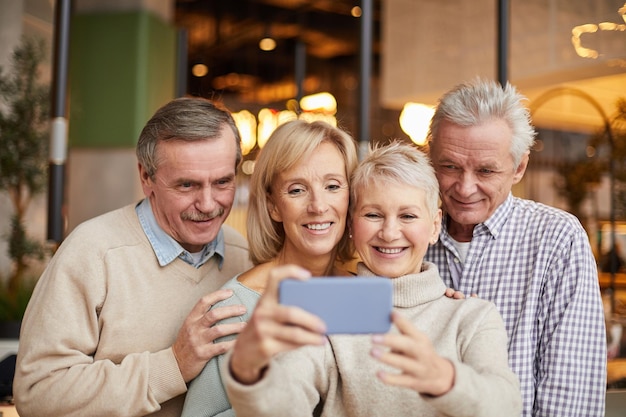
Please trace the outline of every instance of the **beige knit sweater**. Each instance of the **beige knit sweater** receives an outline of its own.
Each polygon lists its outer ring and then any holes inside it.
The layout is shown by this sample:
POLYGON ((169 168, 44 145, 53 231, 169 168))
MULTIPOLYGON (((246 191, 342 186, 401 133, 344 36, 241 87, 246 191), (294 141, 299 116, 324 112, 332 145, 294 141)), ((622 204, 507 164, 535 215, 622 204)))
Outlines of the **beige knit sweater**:
MULTIPOLYGON (((450 359, 455 366, 455 386, 446 394, 436 398, 422 396, 411 390, 387 386, 378 380, 375 374, 383 366, 370 356, 371 343, 369 335, 342 335, 330 336, 327 346, 301 348, 278 356, 272 361, 262 380, 252 385, 238 384, 232 377, 225 361, 222 371, 230 401, 238 417, 286 417, 311 416, 317 406, 316 415, 337 417, 394 416, 517 417, 521 412, 521 398, 517 376, 508 368, 507 337, 502 320, 493 304, 476 298, 454 300, 444 296, 445 287, 434 264, 425 264, 427 268, 424 272, 394 279, 394 308, 413 322, 418 329, 426 333, 439 354, 450 359)), ((360 263, 358 275, 372 275, 360 263)))
POLYGON ((198 269, 179 259, 164 267, 160 267, 151 246, 140 225, 133 204, 98 217, 79 226, 65 239, 40 279, 23 320, 14 385, 14 396, 20 417, 137 416, 156 412, 154 416, 180 416, 186 388, 170 347, 183 321, 197 301, 204 295, 221 287, 229 278, 251 266, 245 239, 231 228, 223 227, 226 245, 224 265, 220 271, 215 257, 198 269))

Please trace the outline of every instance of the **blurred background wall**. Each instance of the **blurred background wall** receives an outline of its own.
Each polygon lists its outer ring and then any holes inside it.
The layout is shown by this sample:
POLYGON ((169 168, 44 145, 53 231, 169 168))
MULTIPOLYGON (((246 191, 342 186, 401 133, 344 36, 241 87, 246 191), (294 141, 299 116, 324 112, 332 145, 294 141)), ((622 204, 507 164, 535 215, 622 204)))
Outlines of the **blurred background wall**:
MULTIPOLYGON (((82 221, 141 198, 134 148, 140 129, 155 109, 177 95, 192 94, 222 101, 234 112, 250 112, 254 123, 260 123, 263 109, 274 115, 290 110, 302 111, 295 98, 327 91, 337 100, 332 118, 361 141, 413 140, 398 121, 408 102, 434 106, 439 95, 456 83, 478 75, 496 78, 497 1, 373 0, 373 14, 363 17, 359 0, 74 0, 71 30, 68 114, 69 128, 64 220, 66 234, 82 221), (369 80, 360 80, 362 19, 371 19, 373 43, 369 52, 373 71, 369 80), (368 110, 369 138, 359 137, 361 95, 358 88, 361 82, 368 84, 371 97, 368 110), (259 41, 270 36, 276 43, 272 50, 260 50, 259 41)), ((608 119, 615 114, 616 100, 626 94, 626 25, 622 0, 510 0, 508 77, 530 100, 533 116, 539 135, 525 179, 513 190, 517 194, 578 213, 596 250, 601 228, 609 219, 609 179, 605 173, 599 181, 587 184, 583 174, 579 182, 586 187, 582 201, 572 208, 560 168, 565 162, 575 165, 586 159, 606 155, 606 143, 590 151, 589 143, 606 121, 590 101, 564 92, 545 98, 549 91, 575 89, 591 97, 608 119)), ((0 65, 5 66, 15 45, 23 34, 39 34, 52 45, 55 0, 0 0, 0 65)), ((244 232, 247 201, 247 179, 260 145, 257 140, 246 154, 236 203, 229 222, 244 232)), ((45 240, 47 196, 41 195, 29 210, 28 233, 45 240)), ((6 195, 0 194, 0 234, 7 230, 10 208, 6 195)), ((10 267, 6 253, 6 241, 0 241, 0 275, 10 267)), ((51 77, 51 58, 41 76, 51 77)))

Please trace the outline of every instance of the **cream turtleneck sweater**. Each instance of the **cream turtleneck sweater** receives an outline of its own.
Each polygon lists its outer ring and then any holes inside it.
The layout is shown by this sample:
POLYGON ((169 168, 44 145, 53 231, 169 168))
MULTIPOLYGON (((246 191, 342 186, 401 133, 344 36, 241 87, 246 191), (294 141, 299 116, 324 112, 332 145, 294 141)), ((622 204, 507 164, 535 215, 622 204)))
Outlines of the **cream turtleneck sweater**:
MULTIPOLYGON (((262 380, 252 385, 238 384, 229 372, 225 361, 222 373, 231 402, 238 417, 255 416, 311 416, 316 409, 315 415, 338 417, 387 416, 472 416, 519 416, 521 412, 521 398, 517 376, 509 369, 506 344, 507 337, 501 317, 492 303, 475 298, 456 300, 444 296, 445 287, 434 264, 425 263, 422 272, 393 279, 394 293, 394 308, 407 318, 421 331, 427 335, 440 355, 449 359, 455 367, 455 386, 447 393, 439 397, 422 396, 411 390, 384 385, 376 376, 376 372, 385 366, 370 356, 371 335, 332 335, 325 346, 306 347, 279 355, 273 359, 262 380)), ((358 276, 375 276, 362 264, 358 264, 358 276)))

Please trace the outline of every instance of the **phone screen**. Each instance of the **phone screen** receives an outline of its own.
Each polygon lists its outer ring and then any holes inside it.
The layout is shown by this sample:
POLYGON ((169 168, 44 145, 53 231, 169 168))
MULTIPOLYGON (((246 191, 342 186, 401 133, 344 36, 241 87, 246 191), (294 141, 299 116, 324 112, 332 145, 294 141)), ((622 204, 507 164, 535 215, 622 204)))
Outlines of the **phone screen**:
POLYGON ((384 333, 388 331, 391 325, 391 313, 393 305, 392 284, 390 279, 378 277, 316 277, 305 280, 288 279, 281 281, 279 291, 279 303, 286 305, 297 306, 320 317, 326 324, 328 334, 347 334, 384 333))

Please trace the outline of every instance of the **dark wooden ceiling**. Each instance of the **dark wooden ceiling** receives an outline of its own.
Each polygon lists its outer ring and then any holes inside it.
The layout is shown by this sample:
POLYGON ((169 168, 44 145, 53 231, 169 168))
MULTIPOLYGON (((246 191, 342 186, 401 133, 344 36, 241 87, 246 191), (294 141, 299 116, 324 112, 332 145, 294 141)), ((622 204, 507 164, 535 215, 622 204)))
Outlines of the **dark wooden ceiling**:
MULTIPOLYGON (((178 27, 184 28, 187 34, 188 60, 189 68, 198 63, 206 64, 209 71, 202 81, 202 87, 197 87, 201 80, 196 80, 190 75, 189 85, 191 90, 200 88, 202 95, 212 94, 213 90, 220 89, 215 80, 230 74, 238 74, 248 88, 294 79, 295 67, 295 46, 297 42, 305 45, 307 69, 311 73, 321 66, 334 66, 338 68, 348 65, 357 70, 360 51, 361 19, 352 15, 352 8, 361 5, 361 0, 176 0, 175 20, 178 27), (267 33, 277 41, 276 50, 267 52, 259 50, 259 42, 267 33)), ((380 0, 374 0, 373 5, 373 53, 377 58, 379 45, 380 0)))

